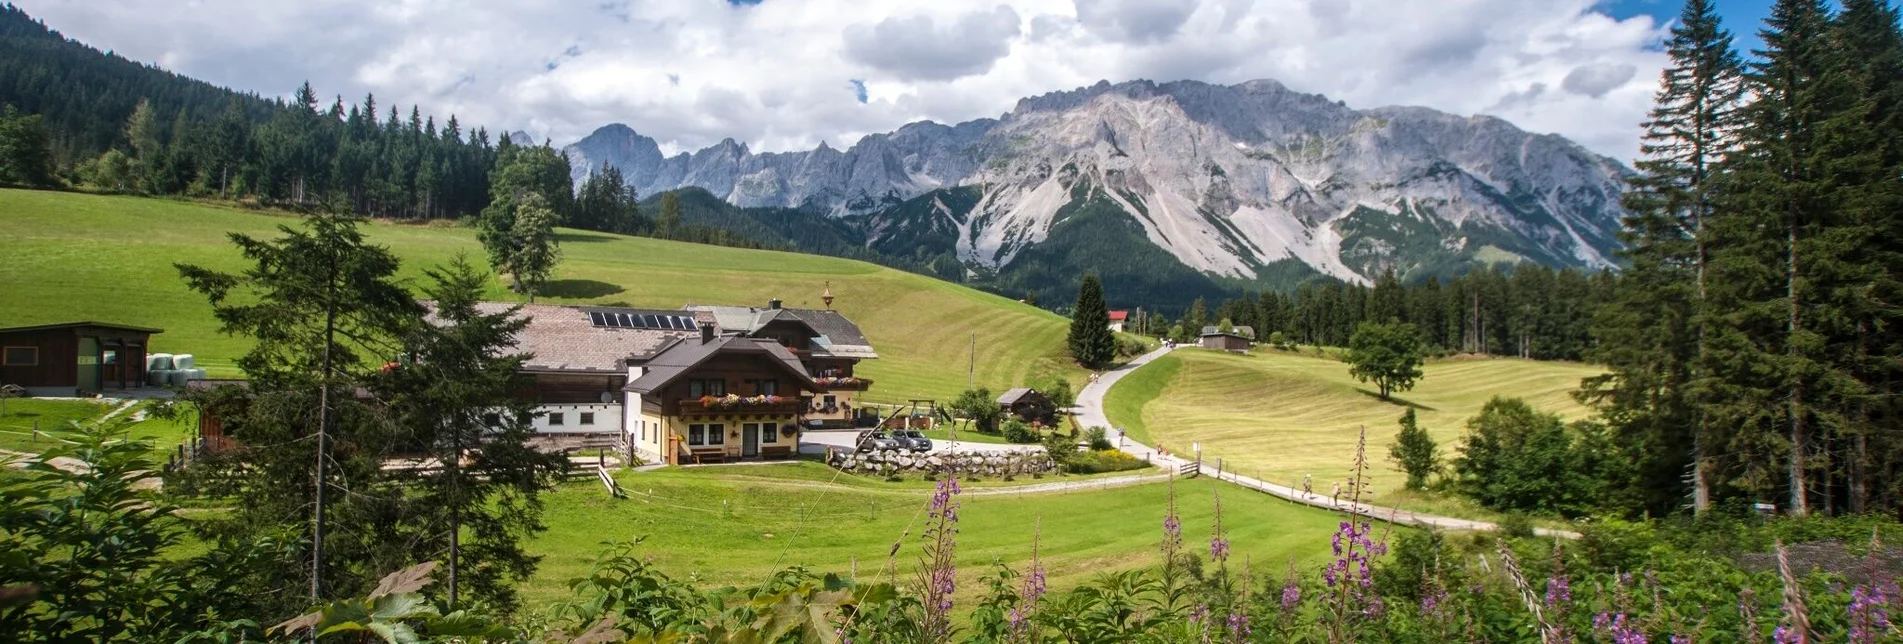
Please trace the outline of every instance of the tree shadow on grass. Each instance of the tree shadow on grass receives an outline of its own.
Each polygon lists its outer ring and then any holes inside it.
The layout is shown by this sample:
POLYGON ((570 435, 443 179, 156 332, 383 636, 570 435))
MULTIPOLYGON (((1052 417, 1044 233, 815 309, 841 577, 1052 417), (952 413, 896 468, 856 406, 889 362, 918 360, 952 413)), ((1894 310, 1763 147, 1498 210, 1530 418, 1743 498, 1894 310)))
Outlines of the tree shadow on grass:
POLYGON ((1388 398, 1384 400, 1380 397, 1378 391, 1358 387, 1354 389, 1363 395, 1381 402, 1424 411, 1438 411, 1437 409, 1430 406, 1419 404, 1397 396, 1392 395, 1388 398))
POLYGON ((615 237, 604 234, 581 232, 559 232, 554 236, 555 240, 561 243, 583 242, 594 243, 613 241, 615 237))
POLYGON ((625 290, 620 286, 596 280, 576 279, 551 280, 543 285, 538 294, 543 296, 582 299, 593 299, 621 293, 625 290))

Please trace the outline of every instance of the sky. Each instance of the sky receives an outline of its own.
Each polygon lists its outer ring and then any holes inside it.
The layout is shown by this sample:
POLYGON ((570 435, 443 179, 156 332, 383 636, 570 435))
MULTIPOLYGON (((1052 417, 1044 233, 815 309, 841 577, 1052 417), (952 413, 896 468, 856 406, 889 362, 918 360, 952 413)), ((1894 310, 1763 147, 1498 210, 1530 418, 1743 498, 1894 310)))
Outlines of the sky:
MULTIPOLYGON (((1086 86, 1101 80, 1196 80, 1228 84, 1265 77, 1360 108, 1416 104, 1462 115, 1497 115, 1531 131, 1561 133, 1607 156, 1630 160, 1666 58, 1659 47, 1682 0, 891 0, 15 0, 20 7, 73 39, 216 84, 270 96, 287 96, 305 79, 321 94, 354 103, 373 92, 379 105, 420 106, 424 112, 501 132, 522 130, 561 146, 616 121, 654 138, 669 152, 697 149, 731 137, 757 152, 849 146, 863 136, 925 119, 948 123, 1002 115, 1023 97, 1086 86)), ((1772 0, 1717 0, 1727 25, 1747 51, 1772 0)))

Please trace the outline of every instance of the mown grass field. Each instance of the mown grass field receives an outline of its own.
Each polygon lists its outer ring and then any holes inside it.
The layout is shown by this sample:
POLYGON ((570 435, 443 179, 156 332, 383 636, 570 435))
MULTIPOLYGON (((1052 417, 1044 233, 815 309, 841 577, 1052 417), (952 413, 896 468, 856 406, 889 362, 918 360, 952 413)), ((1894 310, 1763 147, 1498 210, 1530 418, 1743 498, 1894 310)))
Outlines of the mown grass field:
MULTIPOLYGON (((900 582, 909 583, 916 572, 932 484, 915 479, 893 484, 842 474, 813 463, 628 472, 619 476, 631 499, 613 500, 594 482, 568 484, 547 497, 547 531, 530 545, 531 552, 545 556, 537 575, 523 590, 532 607, 566 597, 565 581, 584 575, 605 541, 646 537, 642 548, 665 573, 707 586, 756 584, 773 571, 798 564, 820 572, 857 572, 862 579, 883 575, 890 561, 900 582), (895 559, 887 560, 895 541, 902 544, 895 559)), ((995 559, 1022 570, 1030 562, 1033 538, 1041 534, 1039 550, 1055 590, 1086 582, 1099 573, 1158 563, 1162 521, 1169 502, 1170 485, 1157 483, 1095 490, 961 496, 958 554, 960 596, 971 598, 995 559)), ((1280 575, 1291 558, 1306 568, 1324 562, 1337 521, 1333 515, 1205 479, 1187 479, 1174 484, 1186 549, 1206 556, 1216 494, 1221 493, 1223 522, 1234 548, 1232 566, 1250 560, 1258 573, 1280 575)), ((1066 477, 1018 481, 1024 484, 1086 479, 1066 477)))
MULTIPOLYGON (((1043 373, 1060 373, 1081 384, 1083 373, 1063 357, 1067 320, 1031 306, 960 286, 862 262, 793 253, 745 250, 567 230, 562 234, 563 261, 542 301, 675 308, 688 304, 761 304, 778 297, 791 307, 820 307, 820 292, 830 284, 836 308, 861 325, 883 358, 862 364, 862 374, 877 381, 867 398, 897 402, 916 397, 949 401, 966 387, 969 352, 976 337, 975 380, 995 391, 1023 384, 1043 373)), ((245 340, 219 335, 205 298, 186 289, 172 264, 185 262, 235 272, 243 260, 226 238, 229 232, 271 238, 279 225, 297 225, 295 217, 160 199, 0 189, 0 285, 0 327, 87 319, 160 327, 152 351, 191 354, 214 376, 235 376, 234 359, 248 348, 245 340)), ((463 253, 480 265, 483 255, 472 230, 448 225, 425 226, 378 223, 366 227, 371 242, 386 246, 403 260, 403 277, 420 281, 423 270, 463 253)), ((489 293, 493 300, 517 299, 497 283, 489 293)))
MULTIPOLYGON (((55 446, 74 423, 87 423, 100 419, 116 408, 117 404, 85 399, 9 399, 0 404, 0 449, 29 453, 39 453, 55 446)), ((125 425, 117 428, 126 439, 150 441, 156 459, 163 460, 192 435, 194 428, 187 419, 170 420, 153 417, 140 418, 140 411, 153 403, 139 403, 114 417, 113 422, 124 421, 125 425)))
POLYGON ((1404 405, 1414 405, 1419 421, 1441 445, 1444 458, 1453 454, 1467 422, 1494 396, 1521 397, 1537 408, 1575 420, 1589 411, 1570 397, 1582 378, 1601 372, 1590 365, 1499 358, 1432 361, 1424 367, 1425 376, 1412 391, 1396 393, 1393 401, 1380 401, 1371 385, 1353 380, 1345 363, 1311 354, 1265 352, 1244 356, 1190 348, 1173 353, 1122 379, 1108 394, 1105 408, 1109 418, 1136 438, 1186 456, 1200 442, 1206 463, 1220 457, 1227 468, 1296 487, 1304 475, 1311 475, 1315 492, 1330 493, 1334 482, 1347 480, 1360 427, 1367 427, 1369 474, 1376 499, 1397 499, 1403 477, 1387 457, 1404 405))

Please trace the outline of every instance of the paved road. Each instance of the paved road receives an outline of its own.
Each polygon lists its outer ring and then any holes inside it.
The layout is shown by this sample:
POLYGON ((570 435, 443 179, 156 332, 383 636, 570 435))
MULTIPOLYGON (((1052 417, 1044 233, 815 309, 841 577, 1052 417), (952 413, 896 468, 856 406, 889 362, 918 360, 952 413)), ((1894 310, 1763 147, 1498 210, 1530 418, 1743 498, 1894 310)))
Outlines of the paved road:
MULTIPOLYGON (((1296 502, 1342 512, 1354 511, 1359 514, 1403 525, 1434 527, 1453 530, 1494 530, 1498 527, 1492 523, 1426 514, 1367 504, 1353 504, 1344 499, 1335 499, 1325 495, 1306 493, 1296 489, 1229 472, 1222 472, 1215 477, 1220 480, 1296 502)), ((1114 427, 1104 415, 1104 396, 1118 380, 1153 360, 1170 352, 1169 348, 1160 348, 1115 369, 1103 373, 1077 395, 1079 424, 1085 427, 1114 427)), ((1113 438, 1124 452, 1169 467, 1181 467, 1191 461, 1158 452, 1151 447, 1119 435, 1113 430, 1113 438)), ((1535 532, 1542 536, 1578 537, 1578 533, 1540 528, 1535 532)))

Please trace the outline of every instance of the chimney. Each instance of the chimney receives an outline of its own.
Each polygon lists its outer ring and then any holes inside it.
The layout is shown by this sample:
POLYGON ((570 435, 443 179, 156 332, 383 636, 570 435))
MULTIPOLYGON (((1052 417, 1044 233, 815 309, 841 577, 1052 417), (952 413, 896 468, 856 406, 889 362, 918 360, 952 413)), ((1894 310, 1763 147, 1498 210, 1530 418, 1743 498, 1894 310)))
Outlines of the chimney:
POLYGON ((703 323, 699 326, 701 343, 704 344, 711 343, 715 336, 715 326, 711 323, 703 323))
POLYGON ((782 308, 782 301, 776 298, 768 300, 767 308, 771 310, 778 310, 782 308))

